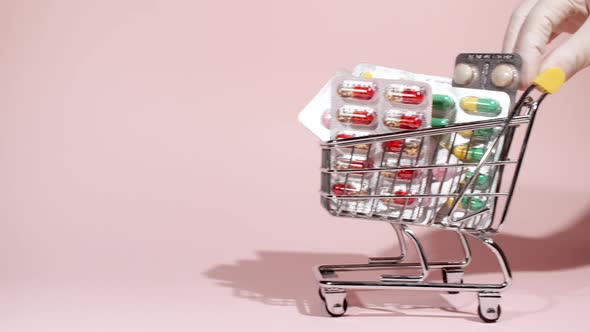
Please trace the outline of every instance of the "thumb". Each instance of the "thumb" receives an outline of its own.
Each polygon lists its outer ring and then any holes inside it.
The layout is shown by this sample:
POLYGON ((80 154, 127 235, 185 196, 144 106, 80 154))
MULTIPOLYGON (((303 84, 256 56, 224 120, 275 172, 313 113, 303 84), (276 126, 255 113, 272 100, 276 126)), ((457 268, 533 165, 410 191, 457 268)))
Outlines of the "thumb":
POLYGON ((570 78, 579 71, 590 65, 590 19, 588 19, 572 36, 548 55, 542 63, 540 67, 541 71, 553 67, 560 67, 565 73, 567 78, 570 78))

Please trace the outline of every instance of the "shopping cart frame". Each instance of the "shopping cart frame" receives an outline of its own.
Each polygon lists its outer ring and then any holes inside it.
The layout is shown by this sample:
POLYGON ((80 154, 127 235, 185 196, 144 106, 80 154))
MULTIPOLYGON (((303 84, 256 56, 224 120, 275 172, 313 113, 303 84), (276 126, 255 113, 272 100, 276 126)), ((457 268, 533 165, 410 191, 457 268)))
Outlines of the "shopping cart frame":
POLYGON ((341 316, 347 311, 346 290, 404 289, 409 290, 429 290, 453 293, 464 292, 474 292, 478 294, 479 305, 478 313, 483 322, 496 322, 501 315, 500 294, 511 286, 512 276, 507 259, 501 248, 492 238, 500 229, 506 220, 539 106, 550 91, 537 84, 533 84, 523 93, 506 118, 458 124, 440 128, 429 128, 408 132, 400 132, 328 141, 322 144, 322 204, 333 216, 369 219, 376 219, 390 224, 394 230, 400 247, 400 255, 392 257, 373 257, 365 264, 351 264, 321 265, 314 268, 314 274, 319 284, 319 294, 331 316, 341 316), (332 153, 336 148, 375 144, 393 140, 404 140, 408 138, 422 138, 455 133, 462 131, 497 127, 501 129, 479 162, 450 165, 425 165, 410 167, 404 166, 403 170, 431 170, 435 168, 462 167, 475 167, 474 173, 466 182, 459 192, 450 194, 390 195, 335 195, 325 183, 335 174, 380 173, 384 171, 399 171, 401 167, 376 167, 361 169, 337 169, 331 166, 332 153), (396 218, 376 215, 373 207, 369 213, 348 213, 339 208, 331 210, 330 202, 346 200, 429 198, 435 199, 455 197, 446 217, 447 222, 443 223, 435 218, 423 224, 402 218, 403 212, 396 218), (458 219, 452 216, 463 197, 482 196, 482 193, 473 194, 473 183, 483 166, 497 166, 498 171, 495 192, 490 191, 489 196, 506 198, 500 217, 496 216, 498 205, 493 203, 493 209, 488 208, 458 219), (424 226, 451 231, 457 236, 463 252, 463 258, 455 261, 429 261, 420 241, 411 228, 413 226, 424 226), (463 283, 464 269, 473 261, 468 237, 482 244, 491 251, 498 262, 503 281, 499 283, 463 283), (337 272, 394 270, 396 269, 417 269, 418 273, 410 275, 382 274, 379 279, 365 281, 340 279, 337 272), (515 127, 527 126, 516 161, 508 158, 513 139, 515 127), (492 224, 484 228, 466 227, 468 221, 491 213, 492 224), (501 192, 504 167, 512 164, 514 168, 508 190, 501 192), (442 270, 442 282, 425 281, 434 269, 442 270), (408 242, 416 250, 417 262, 406 262, 408 242), (532 93, 536 88, 542 91, 535 99, 532 93), (502 139, 503 146, 492 152, 502 139), (492 154, 499 156, 495 161, 489 160, 492 154))

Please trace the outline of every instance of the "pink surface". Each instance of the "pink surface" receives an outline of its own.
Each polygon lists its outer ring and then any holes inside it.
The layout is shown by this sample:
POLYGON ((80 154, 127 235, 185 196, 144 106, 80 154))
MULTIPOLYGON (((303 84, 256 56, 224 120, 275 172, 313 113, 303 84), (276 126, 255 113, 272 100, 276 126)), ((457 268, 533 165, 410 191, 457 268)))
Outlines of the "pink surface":
MULTIPOLYGON (((391 252, 393 235, 384 224, 331 218, 319 205, 319 150, 316 139, 296 121, 296 114, 335 71, 364 61, 420 72, 449 76, 457 53, 464 51, 499 51, 505 25, 516 1, 291 1, 20 1, 2 1, 0 5, 0 331, 189 331, 244 330, 271 331, 439 329, 444 323, 458 331, 497 330, 580 331, 587 322, 586 309, 590 301, 590 243, 586 234, 590 228, 588 135, 590 70, 577 75, 543 105, 531 143, 516 199, 504 234, 498 236, 515 270, 515 286, 503 296, 503 315, 498 325, 483 325, 474 313, 477 304, 474 294, 450 295, 424 292, 361 292, 351 295, 350 317, 330 320, 321 305, 311 270, 313 264, 363 261, 366 256, 391 252)), ((427 249, 435 257, 452 250, 445 238, 426 233, 427 249)), ((469 270, 477 280, 493 270, 484 257, 469 270)))

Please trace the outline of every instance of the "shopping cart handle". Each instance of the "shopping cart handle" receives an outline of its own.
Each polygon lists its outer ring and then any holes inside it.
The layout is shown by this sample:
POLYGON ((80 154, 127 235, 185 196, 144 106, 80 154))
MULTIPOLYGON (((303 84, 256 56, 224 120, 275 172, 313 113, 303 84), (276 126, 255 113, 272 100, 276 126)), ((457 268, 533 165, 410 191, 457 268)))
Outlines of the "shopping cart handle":
POLYGON ((563 84, 565 81, 566 76, 563 70, 557 67, 553 67, 545 70, 540 74, 533 80, 533 85, 534 85, 543 92, 551 94, 555 93, 563 84))

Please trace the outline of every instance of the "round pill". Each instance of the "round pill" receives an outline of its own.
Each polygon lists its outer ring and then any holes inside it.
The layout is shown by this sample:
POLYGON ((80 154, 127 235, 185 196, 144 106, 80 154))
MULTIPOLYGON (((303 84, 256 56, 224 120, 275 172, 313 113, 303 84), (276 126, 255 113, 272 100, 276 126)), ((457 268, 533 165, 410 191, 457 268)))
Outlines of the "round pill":
POLYGON ((478 76, 478 73, 475 67, 472 65, 464 63, 460 63, 456 65, 455 70, 453 76, 453 81, 458 85, 462 86, 466 86, 473 82, 478 76))
POLYGON ((507 64, 500 64, 493 69, 491 76, 491 80, 493 84, 497 87, 503 88, 510 86, 514 82, 516 74, 516 69, 513 65, 507 64))
POLYGON ((322 124, 326 129, 330 129, 331 121, 331 110, 329 109, 323 113, 322 120, 322 124))

